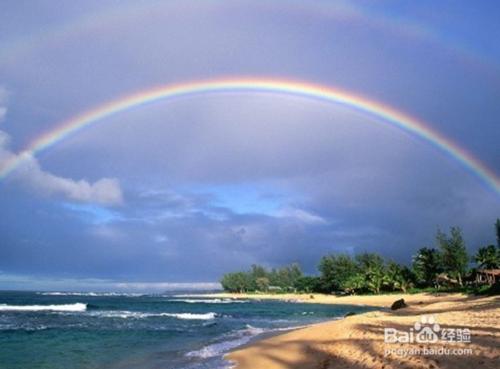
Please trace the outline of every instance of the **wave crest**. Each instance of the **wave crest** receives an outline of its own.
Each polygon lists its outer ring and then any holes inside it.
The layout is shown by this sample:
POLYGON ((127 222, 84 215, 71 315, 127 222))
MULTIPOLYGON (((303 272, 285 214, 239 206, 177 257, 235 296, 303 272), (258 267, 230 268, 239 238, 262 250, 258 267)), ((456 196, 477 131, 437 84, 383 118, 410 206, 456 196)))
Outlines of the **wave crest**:
POLYGON ((60 311, 77 312, 86 311, 88 305, 84 303, 75 303, 73 304, 47 305, 14 305, 0 304, 0 311, 16 311, 20 312, 41 311, 60 311))
POLYGON ((199 314, 189 313, 148 313, 144 312, 124 311, 96 311, 91 313, 91 315, 104 318, 141 319, 145 318, 158 317, 169 317, 178 319, 189 320, 212 320, 216 318, 217 314, 213 312, 199 314))
POLYGON ((222 304, 237 303, 244 303, 249 302, 244 300, 228 299, 230 298, 224 299, 220 299, 216 298, 214 299, 171 299, 167 301, 172 302, 193 303, 218 304, 222 304))
POLYGON ((144 294, 138 293, 129 293, 107 292, 37 292, 37 294, 45 296, 77 296, 100 297, 110 297, 114 296, 121 297, 139 297, 144 296, 144 294))
POLYGON ((208 345, 198 350, 189 352, 185 354, 188 357, 195 357, 199 358, 204 359, 210 358, 222 355, 235 348, 243 345, 249 342, 252 338, 265 332, 270 331, 263 328, 254 327, 248 324, 247 324, 244 329, 237 330, 226 336, 227 340, 226 340, 208 345))
POLYGON ((192 313, 163 313, 159 315, 163 316, 174 317, 174 318, 188 320, 212 320, 216 318, 217 314, 213 312, 209 312, 209 313, 196 314, 192 313))
POLYGON ((227 340, 208 345, 198 350, 189 352, 185 354, 188 357, 195 357, 205 359, 220 356, 238 347, 248 343, 255 337, 264 333, 270 332, 287 331, 294 329, 309 327, 306 325, 277 328, 263 328, 255 327, 246 323, 245 328, 233 332, 226 336, 227 340))

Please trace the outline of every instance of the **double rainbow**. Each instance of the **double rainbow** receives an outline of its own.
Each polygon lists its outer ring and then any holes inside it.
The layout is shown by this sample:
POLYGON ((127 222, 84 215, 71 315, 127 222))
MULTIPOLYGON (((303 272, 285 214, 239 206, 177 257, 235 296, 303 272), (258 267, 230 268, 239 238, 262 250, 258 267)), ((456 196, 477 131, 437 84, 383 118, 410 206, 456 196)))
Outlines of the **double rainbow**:
POLYGON ((491 187, 500 196, 500 180, 493 171, 488 168, 471 154, 439 133, 433 130, 425 123, 385 105, 336 88, 309 83, 286 80, 258 78, 224 78, 220 79, 199 81, 162 86, 139 92, 107 103, 61 123, 53 130, 41 136, 37 139, 22 152, 11 159, 0 170, 0 179, 5 178, 29 157, 33 156, 71 135, 75 134, 84 128, 102 122, 108 117, 134 108, 161 100, 211 93, 243 92, 274 93, 284 94, 319 100, 345 106, 374 117, 379 122, 395 126, 425 140, 453 158, 491 187))

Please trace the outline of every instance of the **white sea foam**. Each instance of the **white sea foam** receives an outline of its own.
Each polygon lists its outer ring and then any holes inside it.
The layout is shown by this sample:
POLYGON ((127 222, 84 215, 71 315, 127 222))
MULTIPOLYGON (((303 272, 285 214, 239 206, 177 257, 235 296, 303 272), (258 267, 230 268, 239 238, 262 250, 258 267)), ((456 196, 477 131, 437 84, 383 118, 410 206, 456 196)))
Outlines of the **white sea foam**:
POLYGON ((216 298, 214 299, 171 299, 167 301, 171 302, 175 302, 194 303, 217 304, 241 303, 245 303, 249 301, 244 300, 228 299, 220 299, 216 298))
POLYGON ((248 342, 252 337, 242 337, 238 339, 234 339, 212 344, 204 347, 199 350, 189 352, 185 355, 188 357, 194 357, 204 359, 220 356, 229 351, 248 342))
POLYGON ((106 292, 39 292, 36 294, 38 294, 46 296, 81 296, 98 297, 121 296, 131 297, 135 297, 144 296, 143 294, 137 293, 128 293, 106 292))
POLYGON ((188 313, 162 313, 162 316, 175 317, 173 318, 188 320, 212 320, 216 318, 217 314, 213 312, 209 312, 209 313, 198 314, 188 313))
POLYGON ((76 303, 72 304, 48 305, 14 305, 0 304, 0 311, 23 311, 27 312, 32 311, 56 311, 77 312, 81 312, 87 310, 87 304, 83 303, 76 303))
POLYGON ((152 315, 151 314, 138 312, 128 311, 121 311, 119 310, 115 311, 109 310, 111 311, 103 310, 101 311, 91 311, 87 314, 94 317, 105 318, 115 318, 128 319, 126 318, 137 319, 146 318, 152 315))
POLYGON ((186 356, 191 357, 195 357, 199 358, 204 359, 220 356, 237 347, 245 344, 249 342, 252 338, 269 330, 264 329, 251 326, 252 325, 247 324, 245 329, 238 330, 226 336, 227 340, 208 345, 198 350, 192 351, 187 353, 186 356))
POLYGON ((266 329, 252 326, 247 324, 245 329, 238 330, 227 335, 226 334, 227 340, 208 345, 198 350, 192 351, 187 353, 186 356, 204 359, 220 356, 235 348, 243 345, 249 342, 253 338, 263 333, 270 332, 287 331, 292 329, 305 328, 307 325, 293 327, 273 328, 266 329))
POLYGON ((111 311, 113 310, 107 311, 93 311, 88 314, 94 316, 105 318, 140 319, 155 317, 169 317, 178 319, 189 320, 212 320, 216 318, 217 314, 213 312, 205 313, 201 314, 185 313, 148 313, 144 312, 124 311, 111 311))
POLYGON ((48 326, 43 325, 35 326, 23 325, 19 326, 12 324, 8 325, 4 325, 0 324, 0 331, 13 330, 36 331, 45 330, 49 328, 48 326))

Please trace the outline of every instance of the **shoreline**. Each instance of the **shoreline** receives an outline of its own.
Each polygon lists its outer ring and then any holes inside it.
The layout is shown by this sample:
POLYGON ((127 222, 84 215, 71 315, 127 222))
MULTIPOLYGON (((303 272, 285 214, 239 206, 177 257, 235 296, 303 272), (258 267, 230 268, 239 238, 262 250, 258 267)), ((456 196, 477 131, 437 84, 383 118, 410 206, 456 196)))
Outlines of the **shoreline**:
POLYGON ((434 294, 354 296, 327 296, 315 295, 312 300, 309 295, 272 295, 210 294, 210 296, 219 298, 272 299, 293 302, 303 302, 331 304, 376 306, 387 309, 367 312, 341 319, 332 320, 284 332, 276 332, 270 336, 260 337, 230 351, 223 357, 236 369, 253 369, 257 368, 276 369, 314 369, 343 368, 350 369, 373 368, 416 368, 429 369, 444 368, 463 369, 478 365, 482 368, 497 368, 500 360, 500 296, 485 297, 443 293, 436 296, 434 294), (400 355, 405 351, 431 349, 436 345, 411 343, 384 343, 384 328, 393 328, 407 332, 424 315, 433 316, 440 325, 440 329, 471 329, 471 342, 438 342, 442 348, 457 350, 471 350, 472 354, 462 355, 407 355, 400 355), (392 302, 403 297, 409 307, 394 311, 387 310, 392 302))
POLYGON ((469 296, 462 293, 426 293, 406 294, 402 293, 371 295, 351 295, 339 296, 314 293, 308 294, 302 294, 288 293, 280 294, 258 293, 227 293, 214 293, 185 295, 191 296, 211 298, 245 300, 275 300, 293 303, 306 303, 336 305, 344 305, 367 306, 383 308, 389 308, 395 300, 404 299, 407 304, 419 304, 433 302, 438 302, 444 300, 448 301, 452 300, 457 301, 469 296))

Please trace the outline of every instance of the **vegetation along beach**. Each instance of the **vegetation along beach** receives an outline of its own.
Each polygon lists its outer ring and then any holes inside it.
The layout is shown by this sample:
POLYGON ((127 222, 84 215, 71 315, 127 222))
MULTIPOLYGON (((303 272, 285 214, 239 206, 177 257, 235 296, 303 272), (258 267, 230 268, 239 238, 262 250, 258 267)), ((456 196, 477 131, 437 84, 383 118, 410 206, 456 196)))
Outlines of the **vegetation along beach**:
POLYGON ((497 245, 490 245, 480 248, 473 258, 477 267, 469 268, 469 257, 460 229, 452 226, 449 236, 439 230, 436 235, 437 248, 421 248, 413 258, 411 268, 391 262, 386 262, 379 255, 366 253, 351 257, 347 255, 329 255, 322 258, 319 264, 320 276, 303 276, 297 265, 271 270, 255 265, 247 272, 225 274, 221 282, 227 292, 211 295, 220 298, 240 298, 266 301, 276 299, 294 303, 307 303, 335 305, 375 306, 383 309, 360 314, 347 314, 343 320, 319 324, 258 342, 230 354, 225 357, 236 362, 238 368, 435 368, 466 368, 479 363, 486 368, 496 368, 500 363, 500 299, 499 292, 500 270, 500 220, 496 219, 495 226, 497 245), (428 336, 421 335, 428 329, 428 336))

